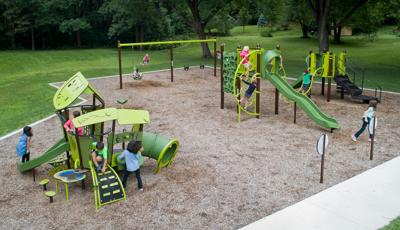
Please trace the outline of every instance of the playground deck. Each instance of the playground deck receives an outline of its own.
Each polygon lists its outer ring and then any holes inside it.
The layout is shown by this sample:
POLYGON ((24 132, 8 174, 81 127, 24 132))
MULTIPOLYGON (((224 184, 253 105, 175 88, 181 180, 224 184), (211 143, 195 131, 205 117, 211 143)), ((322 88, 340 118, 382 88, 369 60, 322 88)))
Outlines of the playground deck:
MULTIPOLYGON (((315 153, 315 141, 324 130, 309 119, 303 111, 297 109, 297 124, 293 124, 293 106, 281 98, 279 115, 274 115, 274 89, 268 81, 261 82, 261 118, 257 119, 244 116, 239 129, 236 120, 235 103, 231 95, 226 95, 225 110, 219 110, 219 77, 212 77, 213 69, 202 70, 192 68, 187 72, 175 69, 174 83, 170 82, 168 71, 145 74, 143 81, 135 81, 125 76, 124 90, 119 90, 119 85, 116 77, 93 80, 92 84, 106 100, 107 106, 119 107, 115 100, 122 98, 129 99, 124 108, 142 108, 150 111, 151 123, 145 127, 145 131, 162 133, 167 137, 179 137, 181 147, 173 165, 154 175, 153 170, 156 166, 155 161, 146 160, 141 171, 144 184, 144 193, 136 192, 136 182, 134 177, 129 178, 126 201, 112 204, 100 209, 98 213, 94 212, 93 193, 88 179, 86 183, 86 190, 81 191, 79 185, 70 187, 71 200, 67 203, 63 194, 57 195, 50 206, 40 187, 33 182, 31 176, 20 174, 16 168, 15 146, 18 135, 0 141, 0 214, 0 228, 56 228, 71 226, 84 226, 88 228, 125 227, 140 229, 194 228, 233 229, 244 226, 295 203, 399 155, 400 143, 400 125, 398 121, 400 99, 398 95, 383 94, 383 103, 379 105, 377 115, 380 120, 377 131, 374 160, 369 161, 369 145, 365 132, 359 142, 353 143, 349 135, 361 126, 361 116, 367 105, 340 100, 340 95, 335 94, 329 103, 318 94, 320 85, 316 85, 312 98, 323 111, 337 119, 342 128, 330 134, 330 143, 325 160, 325 171, 324 184, 319 184, 320 157, 315 153)), ((32 158, 37 156, 61 138, 59 119, 53 118, 33 127, 34 135, 32 142, 32 158)), ((44 178, 50 166, 44 164, 35 171, 37 178, 44 178)), ((52 180, 47 188, 55 189, 52 180)))

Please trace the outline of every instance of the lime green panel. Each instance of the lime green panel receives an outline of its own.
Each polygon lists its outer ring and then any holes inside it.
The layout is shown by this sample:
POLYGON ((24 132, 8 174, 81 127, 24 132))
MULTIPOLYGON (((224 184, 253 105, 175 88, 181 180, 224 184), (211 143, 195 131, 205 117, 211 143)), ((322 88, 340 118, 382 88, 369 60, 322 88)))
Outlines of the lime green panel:
POLYGON ((82 74, 82 73, 78 72, 62 85, 57 91, 53 99, 53 104, 56 110, 59 110, 64 108, 68 106, 76 100, 85 90, 88 86, 88 82, 82 74))
POLYGON ((68 140, 70 151, 70 155, 73 161, 75 161, 79 160, 79 153, 78 149, 75 135, 68 133, 68 140))
POLYGON ((123 109, 119 109, 118 112, 118 122, 120 125, 135 124, 146 124, 150 122, 150 116, 148 111, 142 110, 135 110, 123 109))
POLYGON ((128 142, 132 140, 136 140, 140 141, 142 140, 143 132, 123 132, 125 133, 121 133, 115 134, 114 139, 114 144, 118 144, 124 142, 128 142))
POLYGON ((80 135, 79 140, 80 151, 83 163, 83 168, 89 168, 89 161, 91 161, 91 154, 93 150, 92 148, 92 144, 94 141, 91 137, 87 136, 81 136, 80 135))
POLYGON ((95 111, 85 114, 73 119, 73 123, 76 128, 104 122, 109 121, 116 120, 118 116, 118 113, 117 109, 113 108, 105 108, 107 109, 103 109, 95 111))

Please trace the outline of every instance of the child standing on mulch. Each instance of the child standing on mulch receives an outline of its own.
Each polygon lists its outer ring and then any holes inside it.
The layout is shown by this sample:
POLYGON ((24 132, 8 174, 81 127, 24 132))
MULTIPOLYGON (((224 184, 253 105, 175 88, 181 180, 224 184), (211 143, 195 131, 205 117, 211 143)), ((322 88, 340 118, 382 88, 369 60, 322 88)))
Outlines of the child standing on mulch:
POLYGON ((21 162, 24 163, 29 161, 30 155, 30 145, 31 137, 33 136, 33 132, 31 127, 29 126, 25 126, 23 129, 22 135, 19 137, 18 142, 16 146, 16 150, 17 156, 21 157, 21 162))
MULTIPOLYGON (((375 116, 375 112, 377 104, 377 102, 375 101, 370 101, 369 107, 368 108, 364 113, 362 119, 363 123, 361 128, 354 134, 351 136, 353 141, 357 141, 357 140, 359 137, 364 131, 371 121, 375 116)), ((369 134, 369 141, 371 141, 371 134, 369 134)))
POLYGON ((117 158, 119 161, 125 159, 126 165, 125 169, 123 173, 123 178, 122 183, 125 189, 126 187, 127 179, 132 172, 134 172, 138 183, 138 189, 139 191, 143 191, 143 186, 140 174, 140 167, 142 160, 141 152, 145 151, 144 150, 142 146, 140 141, 130 141, 128 144, 127 149, 120 154, 117 158))

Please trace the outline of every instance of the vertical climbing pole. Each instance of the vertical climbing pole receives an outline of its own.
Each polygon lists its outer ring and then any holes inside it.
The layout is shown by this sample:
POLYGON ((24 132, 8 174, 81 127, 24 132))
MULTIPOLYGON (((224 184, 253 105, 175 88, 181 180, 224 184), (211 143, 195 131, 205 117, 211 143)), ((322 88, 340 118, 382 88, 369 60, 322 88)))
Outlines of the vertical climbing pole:
POLYGON ((170 62, 171 76, 171 82, 173 82, 173 48, 171 45, 170 50, 170 62))
POLYGON ((223 75, 224 71, 223 67, 224 63, 224 54, 223 56, 224 50, 224 44, 221 44, 220 47, 221 56, 220 57, 220 76, 221 92, 221 103, 220 108, 223 109, 224 109, 224 77, 223 75))
POLYGON ((260 45, 258 44, 256 48, 257 50, 257 64, 256 68, 257 74, 257 83, 256 106, 256 113, 259 114, 255 116, 259 119, 260 117, 260 92, 260 87, 261 69, 261 54, 260 45))
POLYGON ((122 49, 120 45, 120 41, 118 39, 118 56, 119 72, 120 88, 121 89, 123 88, 122 79, 122 70, 121 55, 122 49))
POLYGON ((215 78, 217 76, 216 72, 217 58, 217 48, 216 48, 217 46, 216 41, 213 42, 214 46, 214 74, 215 78))

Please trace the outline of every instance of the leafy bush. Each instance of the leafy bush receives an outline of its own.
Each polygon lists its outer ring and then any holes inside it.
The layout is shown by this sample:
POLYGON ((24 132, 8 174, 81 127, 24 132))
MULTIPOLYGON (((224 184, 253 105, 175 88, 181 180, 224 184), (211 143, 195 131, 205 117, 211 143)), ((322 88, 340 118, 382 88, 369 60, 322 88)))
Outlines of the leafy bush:
POLYGON ((264 30, 260 32, 260 35, 263 37, 273 37, 272 32, 269 30, 264 30))

